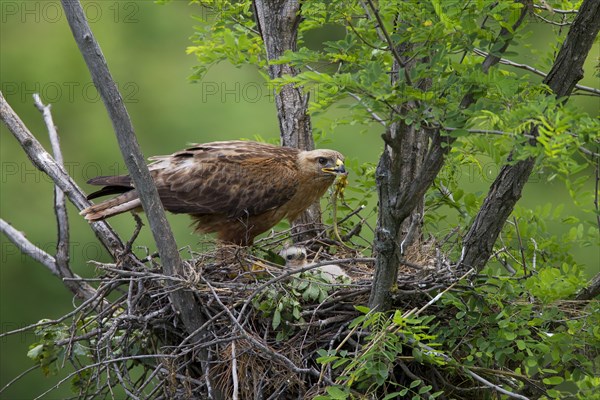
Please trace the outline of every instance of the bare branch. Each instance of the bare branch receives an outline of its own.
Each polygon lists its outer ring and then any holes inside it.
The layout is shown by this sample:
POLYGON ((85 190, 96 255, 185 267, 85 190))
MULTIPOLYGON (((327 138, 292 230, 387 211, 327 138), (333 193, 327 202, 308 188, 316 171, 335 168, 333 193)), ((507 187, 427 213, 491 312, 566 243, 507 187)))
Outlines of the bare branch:
MULTIPOLYGON (((18 249, 43 265, 54 275, 62 279, 63 275, 56 262, 55 258, 36 246, 27 239, 24 234, 13 227, 4 220, 0 218, 0 230, 18 249)), ((95 298, 97 294, 96 290, 86 282, 82 281, 65 281, 65 285, 69 288, 74 295, 81 299, 86 300, 95 298)), ((71 273, 70 277, 79 278, 77 275, 71 273)))
POLYGON ((534 14, 535 17, 541 20, 546 23, 557 26, 561 27, 565 26, 569 26, 573 23, 571 22, 556 22, 549 19, 545 18, 540 15, 534 14))
POLYGON ((464 371, 469 375, 476 380, 493 389, 509 397, 518 399, 523 400, 529 400, 529 398, 509 391, 501 387, 490 382, 484 378, 470 370, 464 367, 464 371))
POLYGON ((387 123, 374 111, 366 105, 363 101, 361 97, 351 92, 347 93, 352 97, 365 108, 368 113, 372 116, 374 120, 383 126, 387 126, 387 123))
POLYGON ((559 14, 576 14, 579 12, 576 9, 566 10, 554 8, 547 6, 537 5, 532 6, 537 9, 544 10, 559 14))
MULTIPOLYGON (((81 4, 76 0, 61 0, 62 5, 74 38, 87 65, 95 85, 105 105, 113 125, 125 163, 141 200, 143 208, 146 213, 161 259, 163 267, 167 275, 184 276, 183 267, 173 235, 155 186, 139 147, 132 124, 117 87, 108 69, 107 63, 97 42, 88 24, 81 4)), ((180 290, 171 294, 175 307, 180 314, 185 325, 189 332, 195 331, 198 326, 202 325, 202 318, 193 295, 180 290)))
POLYGON ((58 277, 60 277, 56 263, 54 258, 43 250, 33 244, 27 239, 23 233, 14 228, 3 219, 0 218, 0 231, 23 253, 29 256, 43 265, 53 274, 58 277))
MULTIPOLYGON (((55 183, 54 188, 55 203, 54 208, 57 220, 58 234, 56 258, 56 264, 62 277, 71 278, 74 276, 69 266, 69 227, 64 192, 55 183)), ((64 167, 64 162, 57 132, 51 112, 51 106, 43 104, 39 95, 36 93, 33 95, 35 107, 42 113, 48 132, 55 161, 59 166, 64 167)))
POLYGON ((37 364, 27 369, 8 382, 6 385, 1 388, 0 389, 0 394, 10 387, 13 384, 18 381, 31 372, 39 368, 41 368, 41 365, 37 364))
MULTIPOLYGON (((53 181, 66 195, 79 211, 91 205, 84 193, 67 173, 42 146, 39 142, 32 134, 6 101, 0 91, 0 118, 20 144, 23 149, 35 167, 49 176, 53 181)), ((108 224, 104 220, 91 224, 92 229, 100 241, 107 250, 115 259, 123 248, 121 240, 108 224)))
MULTIPOLYGON (((499 63, 517 68, 526 70, 546 79, 547 73, 526 64, 519 63, 509 60, 505 58, 500 58, 499 63)), ((586 92, 596 95, 600 95, 600 89, 595 88, 582 85, 576 83, 575 89, 586 92)), ((489 53, 476 48, 473 49, 474 53, 480 56, 485 57, 489 56, 489 53)))
POLYGON ((233 392, 232 400, 238 400, 239 398, 239 394, 238 371, 237 363, 236 348, 236 342, 232 340, 231 344, 231 348, 232 370, 233 392))

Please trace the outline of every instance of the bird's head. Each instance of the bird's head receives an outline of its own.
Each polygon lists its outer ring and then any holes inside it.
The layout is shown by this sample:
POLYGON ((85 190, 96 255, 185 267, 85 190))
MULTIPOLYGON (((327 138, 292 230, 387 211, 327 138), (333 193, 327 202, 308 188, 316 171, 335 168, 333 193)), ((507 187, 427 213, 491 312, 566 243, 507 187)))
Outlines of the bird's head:
POLYGON ((306 264, 307 258, 307 250, 303 247, 295 246, 291 246, 285 248, 281 250, 280 254, 284 259, 286 263, 286 267, 290 268, 295 268, 300 267, 306 264))
POLYGON ((331 181, 338 175, 348 175, 344 165, 344 156, 337 151, 324 149, 317 149, 319 150, 305 151, 301 153, 300 158, 301 168, 306 171, 310 171, 313 176, 318 179, 322 178, 331 181))

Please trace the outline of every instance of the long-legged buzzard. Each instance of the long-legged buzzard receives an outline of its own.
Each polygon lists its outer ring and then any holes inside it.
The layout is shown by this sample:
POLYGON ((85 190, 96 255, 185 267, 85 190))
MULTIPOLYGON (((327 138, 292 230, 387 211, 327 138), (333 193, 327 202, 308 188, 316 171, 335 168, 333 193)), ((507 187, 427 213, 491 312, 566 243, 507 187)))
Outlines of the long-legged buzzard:
MULTIPOLYGON (((252 244, 255 237, 271 228, 284 218, 293 221, 314 202, 322 196, 338 174, 346 174, 343 155, 336 151, 323 149, 308 151, 248 141, 222 141, 195 145, 187 149, 168 156, 152 157, 149 167, 164 207, 170 212, 190 214, 196 223, 196 231, 202 233, 215 232, 221 241, 242 245, 252 244)), ((141 201, 129 175, 117 176, 102 176, 91 179, 88 183, 105 187, 89 195, 88 200, 113 193, 118 196, 82 210, 81 214, 89 221, 99 220, 141 207, 141 201)))

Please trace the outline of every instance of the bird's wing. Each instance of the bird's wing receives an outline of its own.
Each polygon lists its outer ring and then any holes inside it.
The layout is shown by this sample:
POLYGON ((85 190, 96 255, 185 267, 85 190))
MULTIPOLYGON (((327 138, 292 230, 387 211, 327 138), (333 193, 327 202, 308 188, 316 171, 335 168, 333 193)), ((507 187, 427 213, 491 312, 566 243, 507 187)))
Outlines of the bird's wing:
POLYGON ((262 145, 251 142, 217 142, 202 145, 198 145, 166 157, 154 157, 155 162, 149 167, 153 172, 161 200, 166 209, 174 213, 205 214, 223 214, 230 218, 257 215, 285 204, 297 190, 297 175, 296 158, 299 150, 275 146, 262 145))

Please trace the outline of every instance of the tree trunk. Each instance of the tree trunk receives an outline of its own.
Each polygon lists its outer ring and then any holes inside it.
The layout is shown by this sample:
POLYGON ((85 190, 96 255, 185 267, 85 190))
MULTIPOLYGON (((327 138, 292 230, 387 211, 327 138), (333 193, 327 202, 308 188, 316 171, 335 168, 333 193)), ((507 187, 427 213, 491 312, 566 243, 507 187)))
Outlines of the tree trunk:
POLYGON ((588 286, 580 291, 577 295, 575 299, 583 301, 591 300, 595 297, 600 295, 600 272, 593 277, 588 286))
MULTIPOLYGON (((268 60, 275 60, 281 56, 287 51, 295 51, 297 47, 298 26, 300 21, 300 3, 296 0, 282 0, 274 1, 254 0, 254 6, 259 30, 264 42, 268 60)), ((301 87, 295 87, 291 84, 283 87, 279 92, 274 92, 280 128, 281 146, 295 147, 304 150, 314 150, 314 140, 312 134, 311 121, 307 111, 309 95, 305 93, 301 87)), ((319 204, 317 201, 303 213, 293 224, 293 241, 302 241, 314 237, 315 228, 321 226, 321 213, 319 204)), ((268 70, 270 78, 274 79, 286 75, 296 76, 298 71, 288 64, 270 64, 268 70)))
MULTIPOLYGON (((377 183, 379 195, 379 213, 374 248, 377 255, 376 267, 369 303, 369 308, 384 311, 390 308, 392 291, 397 279, 397 270, 402 256, 400 247, 405 236, 413 223, 418 223, 417 218, 422 218, 423 203, 424 195, 443 166, 445 158, 456 138, 441 135, 439 129, 428 131, 422 127, 418 129, 404 126, 404 128, 391 130, 384 137, 386 147, 377 169, 377 183)), ((506 50, 513 34, 504 27, 499 33, 497 40, 503 42, 499 50, 500 54, 506 50)), ((410 69, 411 64, 422 60, 414 60, 408 63, 396 61, 391 79, 399 79, 400 65, 410 69)), ((482 64, 483 73, 500 60, 496 55, 488 55, 482 64)), ((461 107, 466 108, 474 102, 475 98, 473 93, 469 91, 461 101, 461 107)), ((519 18, 513 26, 513 32, 522 22, 528 10, 524 7, 519 18)), ((419 83, 424 88, 431 83, 427 80, 419 83)), ((402 47, 411 44, 403 44, 397 51, 403 51, 402 47)))
MULTIPOLYGON (((485 266, 493 250, 493 246, 506 220, 512 212, 517 201, 521 196, 523 188, 535 166, 535 158, 530 158, 511 165, 505 165, 495 180, 481 208, 464 240, 461 262, 479 271, 485 266)), ((556 96, 560 98, 569 96, 576 84, 583 76, 583 64, 600 29, 600 3, 596 0, 586 0, 582 4, 552 67, 544 81, 553 91, 556 96)), ((535 137, 538 131, 534 128, 530 134, 535 137)))
MULTIPOLYGON (((427 150, 428 133, 417 125, 406 125, 394 112, 391 116, 392 123, 384 136, 386 145, 376 171, 376 177, 379 199, 378 221, 375 236, 375 246, 376 263, 372 289, 368 306, 382 310, 388 309, 391 304, 391 290, 397 279, 398 267, 406 249, 416 239, 421 237, 422 220, 424 205, 424 191, 413 193, 412 201, 405 202, 404 194, 411 192, 411 188, 417 180, 423 169, 423 164, 427 150)), ((392 84, 398 83, 401 79, 400 75, 402 72, 400 62, 395 60, 391 74, 392 84)), ((399 106, 397 114, 402 115, 415 106, 413 101, 399 106)), ((430 84, 429 80, 420 83, 423 89, 430 84)), ((414 62, 403 66, 410 69, 414 62)), ((405 48, 398 51, 405 52, 405 48)))

